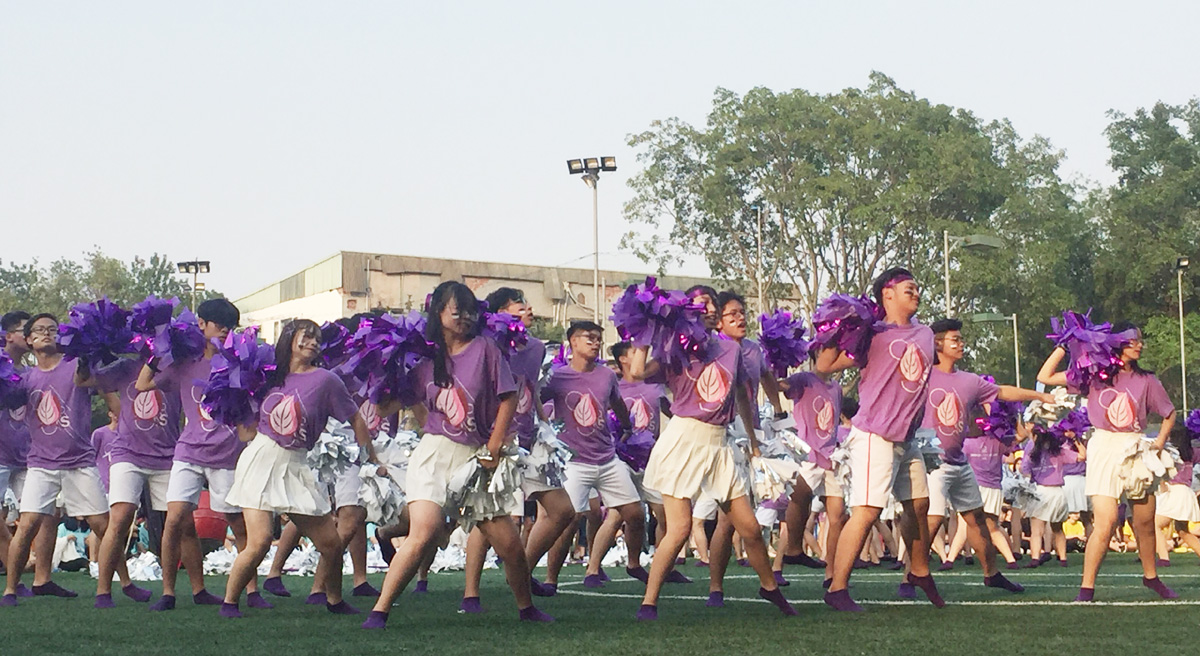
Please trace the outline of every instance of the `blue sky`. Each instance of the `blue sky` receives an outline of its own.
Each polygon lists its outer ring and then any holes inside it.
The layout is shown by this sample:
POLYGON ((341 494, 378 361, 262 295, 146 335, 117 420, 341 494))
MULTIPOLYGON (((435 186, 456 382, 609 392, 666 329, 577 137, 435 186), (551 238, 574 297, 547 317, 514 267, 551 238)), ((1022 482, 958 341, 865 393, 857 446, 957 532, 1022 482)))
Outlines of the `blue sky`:
POLYGON ((716 86, 743 92, 755 86, 825 92, 866 84, 870 70, 880 70, 923 97, 972 110, 985 119, 1009 117, 1022 135, 1042 134, 1068 153, 1064 174, 1110 183, 1103 129, 1109 108, 1131 111, 1159 100, 1178 104, 1198 95, 1197 3, 739 2, 112 2, 1 2, 0 11, 0 260, 76 256, 95 245, 120 258, 162 252, 176 259, 211 259, 209 286, 239 297, 341 249, 587 267, 591 238, 589 191, 566 172, 566 158, 615 154, 621 169, 601 179, 601 248, 605 268, 635 268, 631 255, 616 255, 627 176, 637 169, 625 136, 670 115, 701 124, 716 86))

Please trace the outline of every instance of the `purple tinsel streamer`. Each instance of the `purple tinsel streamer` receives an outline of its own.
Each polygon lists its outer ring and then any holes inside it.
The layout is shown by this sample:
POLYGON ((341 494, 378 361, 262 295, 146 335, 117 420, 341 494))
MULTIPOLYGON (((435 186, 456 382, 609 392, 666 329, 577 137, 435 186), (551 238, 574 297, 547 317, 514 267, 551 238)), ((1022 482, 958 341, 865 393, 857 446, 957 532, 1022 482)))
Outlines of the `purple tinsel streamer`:
POLYGON ((1068 438, 1066 433, 1071 432, 1078 438, 1082 438, 1087 430, 1091 428, 1091 423, 1085 411, 1081 409, 1072 410, 1050 428, 1050 432, 1058 438, 1060 443, 1064 443, 1068 438))
POLYGON ((320 355, 323 366, 328 369, 334 369, 343 364, 350 356, 349 344, 351 339, 351 334, 345 326, 338 322, 325 322, 320 328, 320 355))
POLYGON ((643 430, 632 433, 626 441, 616 441, 616 453, 618 457, 636 471, 643 471, 648 463, 651 451, 655 444, 655 438, 651 432, 643 430))
POLYGON ((273 346, 257 343, 257 327, 251 326, 240 332, 230 332, 223 343, 218 345, 218 352, 213 356, 210 376, 203 396, 202 407, 214 420, 229 426, 249 425, 257 421, 261 403, 268 391, 267 382, 270 374, 275 368, 273 346))
POLYGON ((882 312, 878 305, 865 296, 857 297, 836 293, 823 300, 813 315, 813 323, 815 332, 810 348, 815 352, 834 346, 845 353, 861 367, 866 366, 868 353, 873 336, 882 329, 882 312))
POLYGON ((153 354, 153 343, 160 330, 171 322, 175 308, 179 302, 178 298, 162 299, 152 294, 144 300, 134 305, 131 309, 128 320, 130 329, 134 332, 132 343, 134 350, 148 356, 153 354))
POLYGON ((338 374, 348 374, 362 383, 350 391, 377 403, 389 397, 408 403, 415 398, 408 373, 424 358, 433 357, 437 346, 425 338, 426 319, 420 312, 414 311, 402 316, 387 314, 363 320, 348 345, 351 355, 338 369, 338 374))
POLYGON ((481 320, 482 334, 494 340, 506 356, 510 357, 527 344, 529 336, 526 328, 520 317, 506 313, 492 313, 484 311, 481 320))
POLYGON ((655 277, 647 277, 644 283, 629 286, 621 297, 613 304, 611 318, 622 338, 639 347, 650 347, 659 361, 674 368, 686 367, 691 357, 705 349, 709 335, 702 317, 705 308, 695 304, 680 291, 669 291, 659 288, 655 277))
POLYGON ((777 309, 770 315, 764 314, 760 316, 760 343, 764 351, 766 360, 777 378, 786 377, 789 369, 801 365, 807 357, 810 344, 804 338, 806 327, 801 319, 789 312, 777 309))
POLYGON ((195 316, 190 310, 185 308, 178 317, 170 319, 166 324, 159 326, 154 336, 147 341, 150 355, 159 359, 159 370, 164 369, 174 362, 198 359, 205 353, 206 341, 195 316))
POLYGON ((0 410, 10 410, 24 405, 27 399, 27 393, 21 383, 21 376, 17 371, 11 358, 6 351, 0 349, 0 410))
POLYGON ((129 312, 105 297, 92 303, 81 303, 71 308, 68 322, 59 325, 58 340, 59 349, 67 360, 79 358, 93 365, 105 365, 114 362, 120 354, 132 353, 138 346, 134 341, 134 334, 129 325, 129 312))
POLYGON ((1194 409, 1185 417, 1184 425, 1191 439, 1195 440, 1200 438, 1200 409, 1194 409))
POLYGON ((990 413, 976 418, 975 420, 983 435, 992 437, 1007 445, 1011 445, 1014 440, 1018 423, 1024 411, 1023 403, 1011 401, 996 401, 990 403, 990 413))
POLYGON ((1136 330, 1130 330, 1114 334, 1109 323, 1097 324, 1091 323, 1090 312, 1084 314, 1066 310, 1061 318, 1051 318, 1052 332, 1046 335, 1054 344, 1067 350, 1069 360, 1066 374, 1068 383, 1072 388, 1085 390, 1095 381, 1109 384, 1123 366, 1120 354, 1123 345, 1136 338, 1136 330))

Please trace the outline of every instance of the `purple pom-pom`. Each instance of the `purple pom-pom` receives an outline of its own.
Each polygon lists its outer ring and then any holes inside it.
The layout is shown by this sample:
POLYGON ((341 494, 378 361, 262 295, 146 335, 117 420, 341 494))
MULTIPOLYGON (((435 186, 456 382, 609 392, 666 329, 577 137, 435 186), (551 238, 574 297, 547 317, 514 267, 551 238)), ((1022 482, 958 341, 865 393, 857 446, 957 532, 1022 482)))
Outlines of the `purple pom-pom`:
POLYGON ((804 362, 808 354, 809 344, 804 338, 806 328, 802 320, 788 312, 776 309, 771 315, 760 315, 760 343, 764 351, 766 360, 777 378, 784 378, 790 368, 799 366, 804 362))
POLYGON ((845 353, 861 367, 866 365, 868 352, 873 336, 882 329, 882 312, 878 305, 865 296, 857 297, 836 293, 823 300, 813 315, 814 336, 810 347, 814 352, 834 347, 845 353))
POLYGON ((1023 403, 1012 401, 997 401, 991 402, 989 414, 978 417, 975 420, 983 435, 992 437, 1009 446, 1014 440, 1017 426, 1024 411, 1023 403))
POLYGON ((351 337, 349 330, 339 322, 325 322, 320 328, 320 352, 322 365, 328 369, 334 369, 344 363, 350 356, 349 344, 351 337))
POLYGON ((0 349, 0 410, 11 410, 26 404, 27 394, 21 383, 21 376, 17 371, 11 358, 6 351, 0 349))
POLYGON ((1050 430, 1059 438, 1060 442, 1070 438, 1065 433, 1071 432, 1075 437, 1082 438, 1085 432, 1091 428, 1091 424, 1086 412, 1080 408, 1069 412, 1061 419, 1052 426, 1050 430))
POLYGON ((150 355, 159 360, 159 368, 162 369, 177 361, 185 361, 197 359, 203 356, 207 342, 194 314, 190 310, 185 308, 178 317, 171 319, 164 325, 159 326, 153 337, 148 340, 150 355))
POLYGON ((229 426, 249 425, 257 421, 261 403, 268 391, 267 384, 270 373, 275 370, 274 350, 270 345, 257 343, 257 327, 251 326, 240 332, 230 332, 213 357, 211 372, 202 401, 202 408, 214 420, 229 426))
POLYGON ((1093 381, 1108 385, 1123 367, 1120 352, 1124 345, 1136 338, 1136 329, 1113 334, 1110 323, 1097 324, 1091 323, 1090 312, 1083 314, 1066 310, 1061 318, 1051 318, 1052 332, 1046 336, 1057 346, 1066 349, 1069 361, 1066 376, 1069 385, 1079 390, 1088 389, 1093 381))
POLYGON ((1194 409, 1185 417, 1184 425, 1191 439, 1200 439, 1200 409, 1194 409))
POLYGON ((119 355, 133 352, 138 346, 134 341, 134 334, 129 325, 129 312, 106 298, 90 303, 81 303, 71 308, 68 322, 59 326, 58 347, 67 360, 79 358, 92 365, 105 365, 114 362, 119 355))
POLYGON ((651 432, 644 430, 633 432, 625 441, 617 441, 616 448, 616 453, 619 458, 626 463, 635 471, 643 471, 648 463, 651 451, 655 444, 655 438, 651 432))
POLYGON ((528 343, 528 333, 525 325, 520 317, 506 313, 492 313, 484 311, 482 322, 482 334, 496 341, 505 355, 510 357, 522 348, 528 343))
POLYGON ((426 319, 421 313, 413 311, 403 316, 387 314, 363 320, 349 343, 350 356, 338 369, 338 373, 351 376, 362 383, 350 391, 377 403, 392 397, 408 404, 414 398, 409 373, 423 358, 433 357, 437 346, 425 338, 426 319))
POLYGON ((704 307, 694 303, 679 291, 668 291, 658 288, 655 277, 647 277, 643 284, 629 286, 621 297, 613 304, 611 318, 622 338, 630 341, 634 346, 651 348, 660 362, 675 368, 686 367, 692 356, 699 353, 706 346, 709 335, 703 321, 704 307))
POLYGON ((174 311, 179 302, 179 298, 162 299, 152 294, 142 301, 132 306, 129 319, 129 327, 136 333, 146 336, 154 336, 160 327, 169 323, 174 315, 174 311))

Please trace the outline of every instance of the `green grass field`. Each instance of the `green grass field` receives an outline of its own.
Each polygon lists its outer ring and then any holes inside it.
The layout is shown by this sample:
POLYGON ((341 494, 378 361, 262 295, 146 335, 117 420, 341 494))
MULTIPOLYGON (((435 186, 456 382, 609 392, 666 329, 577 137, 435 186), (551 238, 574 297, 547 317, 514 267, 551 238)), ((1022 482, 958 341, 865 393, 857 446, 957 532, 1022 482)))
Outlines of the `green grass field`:
MULTIPOLYGON (((660 605, 660 621, 647 624, 633 622, 643 585, 633 580, 616 580, 597 592, 581 588, 582 568, 569 567, 557 597, 539 603, 559 621, 548 626, 517 623, 515 605, 499 571, 485 571, 482 616, 457 614, 462 572, 432 575, 428 595, 403 595, 393 609, 388 630, 370 633, 357 629, 362 617, 340 617, 302 603, 312 579, 285 576, 292 598, 271 598, 277 608, 269 611, 247 610, 244 620, 221 620, 215 607, 193 607, 185 582, 181 582, 178 609, 158 615, 118 594, 118 608, 102 611, 91 608, 94 582, 82 574, 55 575, 58 582, 82 593, 74 600, 26 598, 19 607, 0 609, 0 654, 227 654, 250 653, 327 654, 620 654, 953 654, 1170 653, 1193 645, 1200 606, 1200 566, 1191 554, 1175 554, 1175 565, 1160 574, 1181 595, 1180 601, 1162 602, 1140 584, 1140 569, 1133 555, 1112 555, 1102 576, 1095 605, 1071 605, 1078 586, 1081 556, 1072 554, 1070 567, 1046 566, 1036 570, 1011 572, 1027 589, 1020 596, 981 587, 978 567, 961 566, 936 577, 949 605, 940 611, 923 602, 898 601, 893 594, 900 574, 876 569, 855 572, 853 594, 868 610, 862 614, 837 614, 821 605, 820 573, 793 568, 786 594, 800 610, 799 618, 786 618, 756 597, 757 581, 749 569, 732 566, 725 609, 706 609, 707 572, 689 564, 682 568, 696 583, 669 586, 660 605)), ((219 594, 224 579, 211 578, 208 589, 219 594)), ((369 600, 351 600, 366 611, 369 600)))

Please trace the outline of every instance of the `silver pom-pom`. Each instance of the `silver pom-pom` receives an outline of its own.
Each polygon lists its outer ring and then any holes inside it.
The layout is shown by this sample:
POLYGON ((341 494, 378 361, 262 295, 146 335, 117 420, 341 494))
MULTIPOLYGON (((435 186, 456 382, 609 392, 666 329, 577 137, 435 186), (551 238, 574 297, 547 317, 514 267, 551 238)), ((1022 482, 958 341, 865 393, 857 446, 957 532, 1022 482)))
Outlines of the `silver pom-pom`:
POLYGON ((355 439, 354 432, 349 423, 341 422, 331 418, 328 422, 325 430, 319 437, 315 445, 307 454, 307 462, 319 482, 326 485, 333 485, 337 479, 351 465, 359 463, 360 448, 355 439))
POLYGON ((790 497, 794 487, 794 483, 799 473, 799 466, 792 461, 775 458, 751 457, 749 465, 755 505, 769 501, 773 501, 782 497, 790 497))
POLYGON ((557 438, 561 424, 553 425, 539 421, 537 433, 528 451, 520 449, 519 468, 524 479, 536 481, 552 487, 561 488, 565 479, 565 470, 567 462, 571 459, 572 453, 565 443, 557 438))
POLYGON ((932 471, 938 468, 941 463, 941 458, 943 451, 940 445, 940 440, 937 436, 935 429, 921 428, 916 430, 913 439, 922 456, 927 471, 932 471))
POLYGON ((1124 455, 1118 475, 1128 498, 1136 500, 1141 499, 1154 492, 1162 482, 1170 480, 1177 472, 1175 458, 1170 451, 1154 449, 1154 440, 1143 437, 1131 443, 1124 455))
POLYGON ((1050 427, 1071 412, 1086 406, 1086 399, 1076 394, 1070 394, 1065 387, 1057 387, 1049 392, 1055 399, 1055 403, 1048 403, 1038 400, 1031 401, 1027 407, 1026 414, 1026 419, 1040 425, 1050 427))
POLYGON ((522 479, 518 463, 518 451, 515 446, 507 445, 501 450, 495 469, 488 471, 481 462, 491 457, 486 446, 481 446, 472 457, 451 475, 448 487, 450 491, 447 507, 457 509, 460 524, 468 533, 477 523, 509 514, 514 504, 515 493, 519 490, 522 479))
POLYGON ((360 482, 358 495, 360 504, 366 509, 368 521, 381 526, 393 525, 398 519, 405 502, 405 495, 399 484, 391 476, 391 469, 387 468, 388 475, 382 476, 378 475, 378 467, 369 464, 362 467, 359 472, 360 482))

